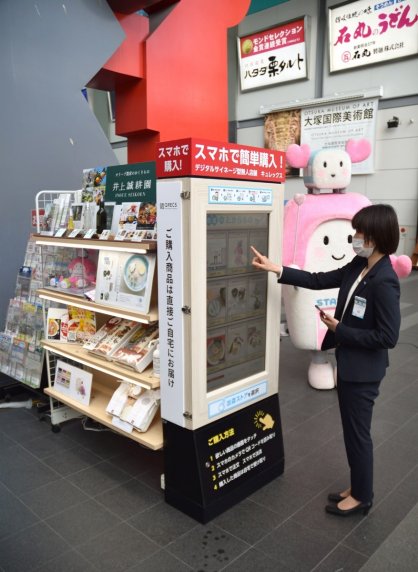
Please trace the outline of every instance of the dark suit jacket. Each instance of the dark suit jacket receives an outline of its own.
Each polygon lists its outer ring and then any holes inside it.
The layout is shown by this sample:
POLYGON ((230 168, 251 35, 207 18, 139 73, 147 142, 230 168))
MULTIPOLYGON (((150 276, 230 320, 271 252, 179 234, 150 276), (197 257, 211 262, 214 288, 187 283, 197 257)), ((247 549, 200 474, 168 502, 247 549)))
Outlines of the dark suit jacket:
POLYGON ((389 364, 388 355, 388 348, 393 348, 396 344, 399 336, 400 322, 400 290, 398 278, 392 267, 389 257, 385 256, 377 262, 361 281, 355 290, 341 321, 341 318, 348 294, 352 285, 367 264, 367 259, 356 256, 350 263, 339 269, 327 272, 312 273, 287 267, 283 267, 283 273, 278 282, 310 289, 317 290, 339 287, 340 289, 334 317, 340 321, 335 332, 328 331, 322 343, 322 351, 335 347, 338 369, 338 375, 342 380, 364 382, 380 381, 384 377, 386 368, 389 364), (366 300, 366 310, 363 318, 353 317, 354 296, 358 296, 366 300))

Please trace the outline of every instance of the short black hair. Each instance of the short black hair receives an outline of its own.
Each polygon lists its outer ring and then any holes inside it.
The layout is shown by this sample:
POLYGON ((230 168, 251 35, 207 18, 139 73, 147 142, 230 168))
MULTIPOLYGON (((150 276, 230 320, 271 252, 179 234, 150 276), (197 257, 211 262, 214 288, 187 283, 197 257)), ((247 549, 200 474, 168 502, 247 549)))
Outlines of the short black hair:
POLYGON ((391 255, 397 250, 400 236, 398 219, 395 211, 392 206, 385 204, 375 204, 363 208, 355 214, 352 220, 352 225, 353 229, 363 234, 366 242, 373 242, 378 250, 383 254, 391 255))

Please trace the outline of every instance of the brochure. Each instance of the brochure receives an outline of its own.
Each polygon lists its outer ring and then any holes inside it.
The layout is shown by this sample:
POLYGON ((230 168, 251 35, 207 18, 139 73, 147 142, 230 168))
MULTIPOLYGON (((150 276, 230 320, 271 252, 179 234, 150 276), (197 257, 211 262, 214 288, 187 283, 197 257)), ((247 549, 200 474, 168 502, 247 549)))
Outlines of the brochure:
POLYGON ((92 374, 80 368, 76 367, 61 360, 57 360, 56 365, 56 370, 54 382, 54 389, 83 404, 88 405, 90 401, 92 382, 92 374))

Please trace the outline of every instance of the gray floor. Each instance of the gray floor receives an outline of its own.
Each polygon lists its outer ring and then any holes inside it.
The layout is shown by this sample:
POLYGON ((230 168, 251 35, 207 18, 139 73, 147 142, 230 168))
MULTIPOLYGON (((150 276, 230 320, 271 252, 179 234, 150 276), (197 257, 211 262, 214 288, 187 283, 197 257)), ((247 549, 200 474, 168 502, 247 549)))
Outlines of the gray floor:
POLYGON ((294 349, 289 338, 281 339, 280 395, 286 458, 285 474, 205 526, 166 505, 160 487, 163 454, 148 451, 113 433, 84 431, 79 420, 64 424, 60 433, 52 433, 47 423, 40 422, 34 409, 0 409, 0 568, 1 572, 54 571, 72 572, 109 571, 151 572, 212 571, 336 571, 418 571, 418 377, 418 273, 414 272, 402 285, 402 329, 399 344, 391 353, 391 364, 375 408, 373 431, 375 447, 375 504, 369 515, 341 519, 324 513, 327 492, 347 486, 347 471, 335 391, 314 391, 306 382, 309 353, 294 349))

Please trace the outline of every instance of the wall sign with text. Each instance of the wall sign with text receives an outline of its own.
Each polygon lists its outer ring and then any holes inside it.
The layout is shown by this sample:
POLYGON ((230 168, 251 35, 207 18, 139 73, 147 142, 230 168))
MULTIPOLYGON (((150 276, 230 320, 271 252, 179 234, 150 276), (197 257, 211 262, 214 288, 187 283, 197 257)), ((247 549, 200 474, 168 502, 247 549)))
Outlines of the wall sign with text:
POLYGON ((357 0, 357 1, 335 7, 329 8, 329 38, 330 72, 345 70, 413 55, 418 53, 418 0, 389 0, 371 3, 367 0, 357 0))
POLYGON ((305 17, 269 29, 238 38, 238 51, 241 85, 241 91, 302 79, 307 77, 305 33, 306 26, 305 17))

